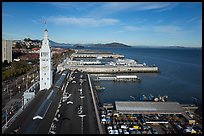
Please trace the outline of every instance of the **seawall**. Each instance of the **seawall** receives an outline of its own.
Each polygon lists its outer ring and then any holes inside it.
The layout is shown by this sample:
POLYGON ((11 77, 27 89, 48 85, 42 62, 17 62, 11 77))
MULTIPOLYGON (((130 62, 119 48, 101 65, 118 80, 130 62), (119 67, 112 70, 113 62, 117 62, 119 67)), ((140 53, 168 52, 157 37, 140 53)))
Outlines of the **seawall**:
POLYGON ((73 70, 78 69, 80 71, 84 71, 90 73, 147 73, 145 72, 149 73, 154 72, 152 73, 157 73, 159 72, 159 68, 157 67, 114 67, 116 66, 110 67, 102 66, 98 67, 88 66, 78 66, 76 67, 69 67, 69 69, 73 70))

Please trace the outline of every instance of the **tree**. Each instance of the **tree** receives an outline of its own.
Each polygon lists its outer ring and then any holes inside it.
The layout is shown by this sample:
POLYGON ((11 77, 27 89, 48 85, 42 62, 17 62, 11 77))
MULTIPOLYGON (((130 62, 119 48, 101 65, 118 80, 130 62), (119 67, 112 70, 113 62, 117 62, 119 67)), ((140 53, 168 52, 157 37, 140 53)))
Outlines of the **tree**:
POLYGON ((26 42, 33 41, 29 38, 25 38, 24 41, 28 41, 26 42))
POLYGON ((19 49, 21 48, 21 44, 18 42, 17 41, 15 47, 19 49))
POLYGON ((4 60, 3 64, 4 62, 4 66, 5 64, 7 67, 8 64, 8 60, 4 60))

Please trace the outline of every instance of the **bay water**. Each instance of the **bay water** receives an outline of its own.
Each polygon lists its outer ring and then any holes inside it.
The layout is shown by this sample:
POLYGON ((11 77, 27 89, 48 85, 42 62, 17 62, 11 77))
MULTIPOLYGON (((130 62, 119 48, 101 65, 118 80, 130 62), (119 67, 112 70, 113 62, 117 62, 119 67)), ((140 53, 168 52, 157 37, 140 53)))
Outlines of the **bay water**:
MULTIPOLYGON (((163 96, 167 95, 169 101, 176 101, 182 104, 192 104, 196 98, 198 102, 202 101, 202 48, 139 48, 133 47, 131 48, 101 48, 100 50, 107 51, 115 53, 122 54, 127 58, 136 60, 140 63, 145 63, 148 65, 155 65, 159 67, 161 73, 135 73, 141 80, 141 82, 125 82, 101 81, 95 84, 105 87, 104 91, 98 93, 99 98, 101 103, 113 103, 116 101, 127 101, 138 100, 143 95, 149 96, 151 94, 156 97, 159 95, 163 96)), ((93 47, 88 49, 94 49, 93 47)), ((96 48, 98 50, 100 48, 96 48)))

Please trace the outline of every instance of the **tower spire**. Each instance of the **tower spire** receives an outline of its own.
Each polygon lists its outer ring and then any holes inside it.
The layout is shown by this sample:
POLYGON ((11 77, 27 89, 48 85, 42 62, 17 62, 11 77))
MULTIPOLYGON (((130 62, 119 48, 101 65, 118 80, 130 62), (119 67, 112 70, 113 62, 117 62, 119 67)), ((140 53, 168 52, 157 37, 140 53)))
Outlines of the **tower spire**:
POLYGON ((45 19, 45 25, 44 36, 44 40, 46 44, 48 40, 48 36, 47 23, 45 19))
POLYGON ((45 30, 47 30, 47 23, 45 19, 45 30))

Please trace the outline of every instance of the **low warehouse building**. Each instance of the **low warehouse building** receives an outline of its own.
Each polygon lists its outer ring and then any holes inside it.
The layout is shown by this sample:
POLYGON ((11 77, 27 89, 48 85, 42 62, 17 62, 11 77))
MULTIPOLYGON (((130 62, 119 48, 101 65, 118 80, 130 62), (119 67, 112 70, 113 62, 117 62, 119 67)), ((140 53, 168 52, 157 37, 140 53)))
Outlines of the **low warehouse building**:
POLYGON ((181 114, 185 111, 184 110, 181 105, 177 102, 162 102, 142 101, 115 101, 115 106, 117 111, 124 114, 181 114))

